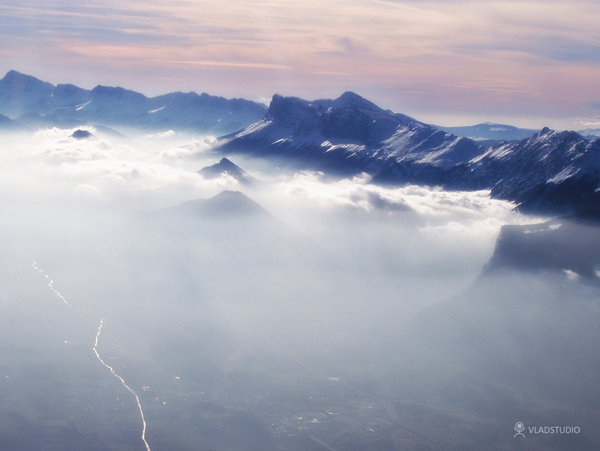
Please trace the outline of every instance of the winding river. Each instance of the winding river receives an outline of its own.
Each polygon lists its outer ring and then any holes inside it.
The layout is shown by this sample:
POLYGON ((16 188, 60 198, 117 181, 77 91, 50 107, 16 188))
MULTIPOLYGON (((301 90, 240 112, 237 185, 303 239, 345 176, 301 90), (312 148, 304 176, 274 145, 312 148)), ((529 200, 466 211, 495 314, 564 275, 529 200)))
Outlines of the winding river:
MULTIPOLYGON (((118 379, 122 386, 134 396, 139 410, 142 423, 142 429, 141 438, 145 446, 147 451, 152 451, 146 439, 146 434, 147 426, 142 406, 139 398, 134 389, 130 387, 120 375, 116 373, 114 369, 103 360, 98 350, 98 346, 104 324, 104 318, 99 318, 99 325, 96 334, 94 345, 92 349, 97 359, 114 377, 118 379)), ((91 313, 83 309, 68 302, 64 296, 59 291, 54 288, 54 283, 48 274, 38 266, 34 259, 32 266, 39 274, 43 275, 48 282, 48 287, 62 302, 71 308, 79 311, 91 317, 95 317, 91 313)))

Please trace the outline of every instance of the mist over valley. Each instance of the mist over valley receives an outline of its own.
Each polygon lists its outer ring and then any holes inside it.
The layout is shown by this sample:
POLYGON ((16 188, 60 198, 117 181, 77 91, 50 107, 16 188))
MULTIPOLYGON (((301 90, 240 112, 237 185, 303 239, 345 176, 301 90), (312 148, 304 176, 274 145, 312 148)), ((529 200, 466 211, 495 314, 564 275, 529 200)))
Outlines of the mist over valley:
POLYGON ((403 115, 383 110, 353 92, 335 99, 312 101, 274 95, 271 106, 178 93, 151 98, 120 88, 82 90, 71 85, 55 86, 11 72, 0 84, 2 141, 0 157, 1 256, 0 300, 0 449, 254 450, 537 449, 596 449, 600 443, 597 375, 600 368, 600 240, 598 214, 600 163, 598 142, 574 132, 536 131, 519 141, 495 139, 485 142, 457 136, 403 115), (516 438, 516 422, 533 427, 578 427, 577 434, 535 434, 526 429, 516 438))

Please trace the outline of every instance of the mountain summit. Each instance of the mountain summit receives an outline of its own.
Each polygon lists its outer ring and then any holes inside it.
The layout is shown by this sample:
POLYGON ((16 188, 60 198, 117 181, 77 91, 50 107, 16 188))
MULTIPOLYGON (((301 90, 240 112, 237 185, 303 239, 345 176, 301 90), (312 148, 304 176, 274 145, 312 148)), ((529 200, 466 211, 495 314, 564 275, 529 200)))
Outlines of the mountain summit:
POLYGON ((393 133, 399 124, 404 123, 417 122, 413 119, 384 110, 353 92, 346 92, 334 100, 318 100, 311 102, 292 97, 274 96, 264 119, 270 120, 281 126, 291 129, 294 138, 301 138, 303 133, 316 131, 320 134, 314 138, 321 137, 327 140, 338 140, 364 144, 377 142, 387 138, 393 133))
POLYGON ((222 138, 218 151, 228 155, 237 153, 266 158, 278 158, 285 167, 296 169, 314 169, 337 174, 346 175, 364 172, 375 174, 384 169, 391 157, 416 160, 427 158, 433 164, 443 165, 445 160, 457 151, 478 154, 480 147, 471 141, 457 138, 407 116, 382 109, 354 93, 347 92, 335 100, 324 100, 308 101, 293 97, 274 96, 264 118, 241 131, 222 138))
POLYGON ((224 156, 219 162, 213 165, 205 167, 197 172, 206 179, 212 179, 227 175, 232 177, 242 184, 247 185, 253 185, 255 182, 254 178, 224 156))
POLYGON ((34 77, 10 70, 0 82, 0 113, 10 117, 14 118, 26 112, 46 110, 51 99, 54 88, 54 86, 49 83, 44 82, 34 77))

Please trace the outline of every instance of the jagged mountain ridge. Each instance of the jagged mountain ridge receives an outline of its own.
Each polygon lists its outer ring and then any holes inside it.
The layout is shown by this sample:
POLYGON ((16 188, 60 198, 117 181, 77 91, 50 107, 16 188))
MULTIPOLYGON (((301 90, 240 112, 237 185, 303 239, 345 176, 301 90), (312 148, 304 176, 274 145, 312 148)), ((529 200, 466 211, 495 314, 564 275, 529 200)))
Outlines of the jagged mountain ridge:
MULTIPOLYGON (((47 126, 79 127, 87 123, 152 130, 189 130, 197 132, 224 133, 241 130, 222 137, 216 151, 222 154, 241 153, 257 157, 276 159, 290 169, 311 169, 338 176, 346 176, 364 172, 372 176, 372 183, 399 185, 410 183, 432 185, 461 190, 490 189, 492 197, 513 201, 524 211, 560 213, 600 209, 600 141, 587 139, 574 132, 556 132, 546 129, 523 141, 485 144, 463 137, 458 137, 404 115, 385 110, 354 93, 346 92, 337 99, 308 101, 293 97, 274 96, 268 110, 262 105, 240 99, 228 100, 203 94, 177 92, 152 98, 124 88, 99 86, 89 91, 70 84, 53 85, 11 70, 0 82, 0 114, 19 118, 19 122, 31 128, 47 126)), ((8 128, 18 130, 17 121, 8 128)))
POLYGON ((0 114, 16 119, 28 126, 78 126, 89 123, 111 126, 129 127, 165 131, 171 129, 199 132, 228 133, 242 128, 260 119, 264 114, 266 109, 264 105, 243 99, 230 99, 202 94, 177 92, 150 98, 140 93, 119 87, 98 86, 89 91, 70 84, 60 84, 56 86, 33 77, 10 70, 0 82, 0 114))
POLYGON ((472 171, 486 173, 491 182, 491 196, 497 198, 518 200, 523 211, 542 211, 552 209, 568 213, 578 210, 600 210, 600 140, 588 141, 579 134, 571 131, 558 132, 545 128, 529 139, 513 144, 502 144, 494 146, 479 158, 471 163, 472 171))
POLYGON ((471 141, 445 133, 430 125, 423 123, 404 115, 384 110, 354 93, 346 92, 336 100, 318 100, 311 102, 293 97, 274 96, 264 118, 239 132, 224 137, 218 151, 225 153, 243 153, 258 157, 274 157, 287 159, 294 168, 315 169, 344 174, 364 171, 374 173, 382 169, 390 158, 417 162, 428 160, 441 167, 454 159, 457 153, 479 153, 479 146, 471 141))
POLYGON ((292 169, 309 169, 344 175, 366 172, 372 176, 372 182, 377 184, 400 185, 409 183, 430 185, 463 190, 491 189, 491 197, 513 201, 525 211, 569 213, 579 210, 600 210, 600 140, 589 141, 575 132, 556 132, 545 128, 528 139, 517 142, 501 142, 490 145, 483 145, 471 139, 450 134, 406 116, 384 110, 353 93, 345 93, 339 99, 310 101, 275 95, 264 118, 241 131, 223 137, 216 151, 225 155, 239 153, 260 158, 276 158, 292 169))

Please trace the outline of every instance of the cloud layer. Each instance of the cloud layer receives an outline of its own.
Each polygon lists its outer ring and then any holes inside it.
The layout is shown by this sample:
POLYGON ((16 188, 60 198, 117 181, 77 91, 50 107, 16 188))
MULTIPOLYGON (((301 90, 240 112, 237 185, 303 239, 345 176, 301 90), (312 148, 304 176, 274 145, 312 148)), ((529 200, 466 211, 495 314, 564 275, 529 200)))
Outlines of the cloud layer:
MULTIPOLYGON (((230 174, 207 180, 196 171, 222 158, 211 151, 212 137, 200 137, 192 142, 176 133, 120 140, 89 127, 91 139, 72 139, 73 130, 46 130, 3 145, 0 155, 0 221, 1 303, 10 383, 26 376, 33 387, 61 387, 53 375, 68 374, 63 387, 76 388, 79 412, 97 410, 117 427, 114 405, 131 406, 111 382, 100 384, 105 368, 87 364, 101 317, 104 330, 99 349, 140 394, 154 442, 174 443, 172 437, 190 437, 202 444, 197 427, 208 404, 214 421, 205 430, 240 431, 244 447, 254 426, 237 428, 223 421, 216 406, 253 413, 260 420, 296 435, 301 418, 336 418, 324 425, 338 437, 348 424, 353 436, 374 438, 381 449, 380 436, 399 421, 379 406, 379 398, 406 408, 402 415, 422 426, 422 409, 411 415, 414 405, 436 405, 426 415, 433 431, 444 423, 462 424, 467 406, 476 414, 501 399, 493 378, 515 367, 507 357, 525 355, 547 340, 527 340, 532 337, 563 337, 552 329, 566 318, 578 346, 583 321, 568 319, 591 317, 578 298, 565 291, 570 274, 558 274, 556 298, 545 280, 528 274, 474 282, 489 259, 502 224, 536 221, 514 213, 510 203, 490 199, 487 192, 447 192, 435 187, 385 188, 371 185, 367 176, 332 180, 317 172, 286 173, 263 162, 230 157, 257 181, 252 187, 241 186, 230 174), (474 372, 459 359, 464 353, 482 360, 474 372), (267 210, 232 192, 202 202, 224 190, 242 190, 267 210), (429 310, 434 320, 417 322, 429 310), (447 352, 464 333, 465 342, 447 352), (175 429, 166 428, 167 420, 178 424, 175 429), (466 401, 456 408, 457 395, 466 401), (371 425, 376 417, 386 421, 371 425), (444 321, 435 322, 436 311, 444 321)), ((539 379, 526 358, 516 364, 537 386, 539 379)), ((61 412, 65 404, 58 389, 53 405, 61 412)), ((593 304, 599 296, 589 287, 581 287, 593 304)), ((511 399, 503 415, 523 406, 511 399)), ((592 385, 596 380, 595 367, 585 364, 592 385)), ((507 379, 522 390, 523 377, 507 379)), ((469 424, 477 437, 481 432, 481 423, 469 424)), ((15 400, 28 399, 28 392, 14 394, 15 400)), ((504 419, 498 422, 498 431, 507 430, 504 419)), ((37 398, 23 404, 28 411, 37 398)), ((554 361, 556 352, 544 354, 554 361)))
MULTIPOLYGON (((369 184, 367 175, 332 181, 315 172, 284 174, 276 169, 241 158, 232 160, 258 180, 254 187, 246 187, 227 174, 208 180, 196 172, 203 167, 214 164, 221 158, 209 150, 214 138, 202 137, 191 143, 176 134, 122 141, 106 137, 91 127, 92 139, 79 140, 69 137, 74 130, 47 130, 37 133, 32 139, 15 144, 4 156, 0 198, 11 220, 5 226, 37 237, 23 241, 55 241, 81 235, 87 228, 110 242, 132 247, 148 233, 146 221, 127 232, 114 233, 138 214, 172 207, 187 201, 209 198, 225 190, 242 191, 289 227, 306 237, 326 255, 314 268, 312 263, 300 263, 306 251, 300 241, 297 248, 283 251, 292 261, 296 253, 301 270, 281 268, 275 271, 267 264, 249 271, 243 258, 240 269, 234 261, 228 271, 240 280, 229 294, 218 294, 236 304, 242 295, 236 287, 254 286, 261 293, 268 285, 269 299, 285 288, 309 276, 317 291, 346 287, 332 297, 332 313, 343 297, 361 302, 375 295, 385 310, 398 295, 405 299, 394 308, 402 310, 401 316, 407 317, 425 305, 445 299, 470 283, 490 257, 502 223, 532 222, 513 212, 511 203, 489 199, 489 192, 447 192, 435 187, 408 186, 400 188, 385 188, 369 184)), ((209 274, 223 257, 218 244, 203 245, 177 231, 148 240, 163 250, 155 250, 158 259, 179 261, 211 255, 216 259, 205 269, 209 274)), ((128 260, 129 251, 118 251, 124 254, 110 257, 110 261, 128 260)), ((50 255, 61 257, 63 250, 54 249, 50 255)), ((189 233, 195 225, 181 225, 189 233)))

